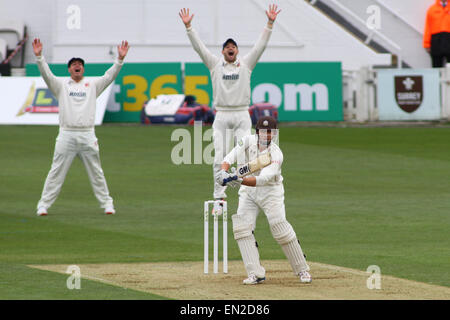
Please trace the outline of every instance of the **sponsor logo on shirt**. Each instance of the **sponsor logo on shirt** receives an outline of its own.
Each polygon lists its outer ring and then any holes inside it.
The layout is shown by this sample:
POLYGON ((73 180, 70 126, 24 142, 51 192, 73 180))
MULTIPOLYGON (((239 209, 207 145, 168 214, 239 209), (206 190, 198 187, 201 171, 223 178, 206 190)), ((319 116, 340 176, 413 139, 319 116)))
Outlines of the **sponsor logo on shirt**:
POLYGON ((71 91, 70 93, 69 91, 69 96, 72 97, 86 97, 86 92, 77 92, 71 91))
POLYGON ((238 80, 239 78, 239 74, 235 74, 227 75, 224 74, 222 78, 224 80, 238 80))

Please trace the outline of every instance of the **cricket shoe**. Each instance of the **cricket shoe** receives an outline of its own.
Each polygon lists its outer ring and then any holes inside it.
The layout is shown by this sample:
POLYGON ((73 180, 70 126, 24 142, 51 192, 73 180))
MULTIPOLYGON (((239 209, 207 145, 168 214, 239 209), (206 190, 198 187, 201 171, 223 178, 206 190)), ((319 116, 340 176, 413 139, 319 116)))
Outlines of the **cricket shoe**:
POLYGON ((255 285, 261 283, 265 281, 265 277, 258 278, 256 275, 252 274, 250 274, 248 278, 243 280, 243 284, 248 285, 255 285))
POLYGON ((301 271, 299 274, 301 284, 302 283, 310 283, 312 282, 312 278, 309 272, 307 271, 301 271))
POLYGON ((112 207, 108 207, 106 208, 105 209, 105 214, 110 215, 115 214, 115 209, 112 207))
POLYGON ((41 208, 38 208, 37 213, 38 216, 46 216, 48 215, 47 210, 47 209, 43 207, 39 207, 41 208))

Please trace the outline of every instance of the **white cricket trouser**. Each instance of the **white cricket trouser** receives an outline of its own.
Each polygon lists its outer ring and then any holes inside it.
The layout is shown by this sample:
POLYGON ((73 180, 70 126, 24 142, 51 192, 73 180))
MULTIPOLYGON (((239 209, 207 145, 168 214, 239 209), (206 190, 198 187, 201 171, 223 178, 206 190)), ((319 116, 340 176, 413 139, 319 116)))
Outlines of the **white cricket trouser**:
POLYGON ((227 153, 230 152, 236 142, 243 137, 251 134, 252 122, 248 110, 244 110, 242 111, 217 111, 213 124, 213 137, 215 154, 214 159, 213 169, 214 191, 213 195, 215 199, 220 198, 226 198, 226 186, 221 186, 220 184, 216 183, 214 178, 219 171, 220 171, 222 162, 227 153))
POLYGON ((72 163, 73 159, 77 156, 82 160, 86 170, 95 195, 99 202, 102 208, 113 207, 113 199, 110 197, 109 192, 103 171, 101 167, 98 142, 94 130, 90 131, 73 131, 61 129, 56 139, 54 155, 52 165, 45 182, 41 198, 38 204, 38 208, 44 207, 48 209, 54 202, 60 192, 67 173, 72 163))
POLYGON ((252 229, 254 230, 256 226, 256 220, 260 209, 262 209, 268 219, 269 225, 272 222, 286 219, 284 199, 284 189, 283 184, 272 186, 261 186, 255 187, 241 186, 239 190, 239 202, 237 212, 238 215, 243 215, 248 223, 252 225, 252 229))
MULTIPOLYGON (((246 224, 250 225, 253 232, 256 227, 256 221, 260 207, 263 211, 268 219, 272 234, 277 241, 281 246, 293 269, 294 273, 298 275, 301 271, 310 270, 306 261, 302 250, 300 244, 292 227, 286 219, 284 200, 284 187, 281 185, 254 187, 241 186, 239 193, 239 203, 237 213, 246 224)), ((244 262, 248 273, 260 273, 256 275, 260 277, 265 273, 264 269, 259 262, 259 255, 255 253, 251 256, 252 251, 251 247, 240 246, 241 254, 244 260, 250 261, 251 263, 244 262), (248 258, 253 256, 253 261, 248 258)))

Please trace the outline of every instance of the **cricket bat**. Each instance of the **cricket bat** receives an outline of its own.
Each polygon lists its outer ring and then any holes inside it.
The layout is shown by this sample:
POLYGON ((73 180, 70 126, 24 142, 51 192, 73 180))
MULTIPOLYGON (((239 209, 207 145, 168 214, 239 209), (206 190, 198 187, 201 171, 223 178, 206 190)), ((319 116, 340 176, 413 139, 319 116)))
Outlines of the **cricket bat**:
POLYGON ((261 169, 267 166, 271 163, 271 158, 270 153, 264 153, 255 159, 251 161, 244 165, 238 167, 237 170, 237 176, 240 178, 244 177, 261 169))

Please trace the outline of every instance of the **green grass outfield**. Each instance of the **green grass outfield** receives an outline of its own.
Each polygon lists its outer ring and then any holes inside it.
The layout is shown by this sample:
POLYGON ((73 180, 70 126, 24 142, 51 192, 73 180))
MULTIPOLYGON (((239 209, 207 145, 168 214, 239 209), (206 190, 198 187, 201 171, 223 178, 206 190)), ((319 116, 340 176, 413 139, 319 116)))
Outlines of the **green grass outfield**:
MULTIPOLYGON (((65 275, 28 268, 27 264, 72 264, 118 262, 198 261, 203 259, 203 231, 202 209, 204 200, 211 198, 212 184, 212 169, 210 165, 174 165, 171 161, 171 150, 177 143, 170 140, 173 127, 114 126, 106 125, 96 129, 100 145, 102 164, 117 211, 115 216, 105 216, 96 201, 81 161, 76 158, 67 177, 61 193, 46 217, 37 217, 35 211, 51 162, 57 130, 55 126, 0 126, 0 299, 158 299, 162 297, 87 280, 82 281, 83 290, 67 290, 65 275)), ((450 287, 450 128, 383 128, 281 127, 280 144, 284 154, 283 170, 287 216, 300 239, 308 260, 364 270, 370 265, 379 265, 383 274, 450 287)), ((280 259, 284 257, 281 249, 272 237, 263 214, 258 219, 256 233, 262 259, 280 259)), ((235 260, 241 258, 229 227, 229 258, 235 260)), ((232 215, 237 207, 237 190, 229 190, 229 210, 232 215)))

